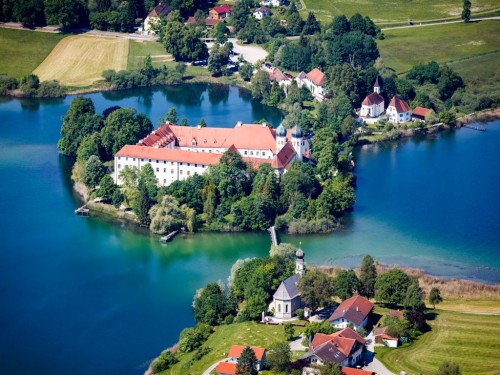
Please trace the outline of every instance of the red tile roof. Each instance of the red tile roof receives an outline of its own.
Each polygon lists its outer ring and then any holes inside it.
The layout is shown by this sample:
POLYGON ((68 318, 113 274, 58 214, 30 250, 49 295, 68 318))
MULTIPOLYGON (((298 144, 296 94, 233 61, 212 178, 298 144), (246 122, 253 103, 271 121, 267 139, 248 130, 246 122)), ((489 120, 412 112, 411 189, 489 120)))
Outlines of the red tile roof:
POLYGON ((279 152, 275 157, 272 162, 272 164, 273 168, 277 169, 281 169, 286 167, 292 160, 295 156, 296 155, 296 151, 295 150, 290 142, 286 142, 282 149, 279 152))
POLYGON ((399 319, 402 319, 403 317, 403 312, 400 310, 390 310, 388 314, 389 317, 395 317, 399 319))
POLYGON ((289 80, 285 73, 284 73, 278 68, 274 68, 269 75, 271 81, 275 81, 279 82, 285 80, 289 80))
POLYGON ((206 18, 205 21, 205 25, 208 26, 213 26, 219 23, 224 22, 224 21, 220 19, 206 18))
POLYGON ((345 358, 349 357, 354 350, 365 343, 365 340, 358 334, 350 328, 346 328, 342 330, 329 335, 319 333, 315 335, 311 344, 309 352, 306 356, 314 354, 323 360, 328 360, 337 363, 341 363, 345 358))
POLYGON ((430 110, 430 109, 425 108, 417 106, 412 112, 412 114, 418 116, 425 117, 426 115, 430 110))
POLYGON ((329 319, 329 321, 334 321, 341 318, 344 318, 353 323, 354 325, 359 326, 372 310, 374 304, 365 298, 361 296, 354 296, 346 300, 341 303, 334 312, 329 319))
POLYGON ((342 374, 345 375, 373 375, 374 373, 373 371, 357 369, 355 368, 346 367, 342 367, 341 370, 342 374))
POLYGON ((397 113, 401 113, 408 112, 411 110, 407 103, 397 95, 395 95, 391 100, 389 106, 391 106, 395 107, 397 113))
POLYGON ((247 162, 251 163, 252 167, 252 168, 257 169, 259 168, 259 166, 266 163, 272 165, 273 159, 258 158, 250 157, 242 157, 243 162, 247 162))
MULTIPOLYGON (((229 351, 229 352, 228 356, 232 358, 239 358, 241 355, 246 346, 238 345, 232 345, 229 351)), ((258 361, 261 361, 263 357, 266 350, 266 349, 258 347, 251 347, 252 351, 253 350, 258 361)))
POLYGON ((155 7, 148 15, 148 17, 156 17, 163 16, 167 15, 170 11, 170 9, 168 5, 164 3, 161 3, 155 7))
POLYGON ((373 92, 370 94, 363 100, 362 105, 370 105, 379 104, 383 102, 384 101, 383 97, 379 94, 375 92, 373 92))
POLYGON ((236 364, 232 363, 224 362, 220 362, 217 367, 216 369, 216 373, 218 374, 231 375, 235 375, 236 373, 236 364))
POLYGON ((230 13, 231 11, 231 7, 229 5, 225 4, 221 5, 213 8, 214 9, 211 9, 219 14, 226 13, 230 13))
POLYGON ((223 154, 217 153, 198 152, 175 149, 163 148, 145 147, 138 145, 126 145, 114 156, 123 157, 131 157, 164 161, 169 161, 184 162, 205 165, 213 165, 218 163, 223 154))
POLYGON ((322 86, 323 85, 325 81, 324 77, 324 73, 319 70, 320 69, 314 68, 314 69, 305 75, 314 83, 318 86, 322 86))

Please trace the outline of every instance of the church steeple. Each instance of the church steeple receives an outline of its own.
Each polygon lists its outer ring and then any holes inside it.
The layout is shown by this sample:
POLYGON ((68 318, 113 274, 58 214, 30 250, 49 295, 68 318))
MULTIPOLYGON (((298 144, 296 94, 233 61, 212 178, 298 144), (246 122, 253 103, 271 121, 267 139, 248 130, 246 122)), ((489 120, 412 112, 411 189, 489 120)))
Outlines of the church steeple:
POLYGON ((378 79, 378 75, 377 77, 374 85, 374 92, 378 94, 380 94, 380 87, 378 79))
POLYGON ((296 262, 295 273, 300 275, 302 276, 305 272, 304 257, 304 253, 300 247, 299 250, 296 251, 296 262))

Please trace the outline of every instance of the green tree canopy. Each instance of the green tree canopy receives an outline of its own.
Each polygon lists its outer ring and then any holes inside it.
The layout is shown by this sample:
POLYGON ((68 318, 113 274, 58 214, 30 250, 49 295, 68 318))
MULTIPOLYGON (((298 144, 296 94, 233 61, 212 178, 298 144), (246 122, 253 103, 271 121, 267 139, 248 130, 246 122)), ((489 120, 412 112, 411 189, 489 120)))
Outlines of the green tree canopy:
POLYGON ((85 168, 83 176, 83 181, 86 186, 90 188, 94 188, 101 180, 104 176, 105 172, 105 168, 98 156, 92 155, 85 164, 85 168))
POLYGON ((217 283, 213 282, 207 284, 195 297, 193 304, 195 320, 199 323, 202 322, 213 326, 222 322, 227 315, 233 314, 236 312, 235 308, 236 306, 229 301, 222 287, 217 283))
POLYGON ((159 234, 164 234, 180 228, 184 222, 185 218, 177 200, 173 196, 165 195, 159 203, 155 205, 150 209, 149 214, 151 220, 150 227, 151 232, 159 234))
POLYGON ((423 300, 423 292, 418 283, 418 279, 412 279, 410 284, 408 287, 404 301, 404 305, 405 309, 413 311, 423 311, 425 308, 425 304, 423 300))
POLYGON ((301 278, 298 285, 298 289, 300 292, 302 301, 314 311, 316 311, 319 307, 329 305, 334 292, 331 279, 324 273, 317 269, 312 269, 305 273, 301 278))
POLYGON ((361 285, 360 294, 365 297, 369 298, 373 298, 375 295, 375 285, 377 277, 377 272, 374 260, 370 255, 364 256, 361 264, 359 280, 361 285))
POLYGON ((249 346, 246 346, 241 355, 236 366, 236 375, 258 375, 257 364, 257 359, 254 352, 249 346))
POLYGON ((399 269, 395 268, 377 276, 375 287, 375 296, 377 301, 395 304, 403 304, 405 299, 409 284, 410 284, 410 279, 407 274, 399 269))
POLYGON ((266 357, 266 362, 269 367, 273 370, 278 372, 282 372, 287 370, 289 365, 291 362, 291 350, 288 342, 284 341, 273 343, 269 348, 268 353, 266 357))
POLYGON ((435 305, 438 304, 443 301, 443 298, 441 297, 440 290, 436 287, 432 287, 429 294, 429 303, 431 303, 432 304, 434 309, 435 309, 435 305))
POLYGON ((334 281, 334 291, 337 296, 343 300, 345 300, 351 297, 358 291, 360 287, 360 283, 353 269, 349 270, 343 270, 339 271, 334 281))

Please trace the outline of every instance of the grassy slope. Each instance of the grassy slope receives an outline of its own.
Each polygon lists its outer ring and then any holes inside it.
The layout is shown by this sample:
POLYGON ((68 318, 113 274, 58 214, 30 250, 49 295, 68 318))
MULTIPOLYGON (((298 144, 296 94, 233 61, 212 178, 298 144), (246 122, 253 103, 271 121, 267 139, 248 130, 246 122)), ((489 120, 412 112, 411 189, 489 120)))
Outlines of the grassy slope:
POLYGON ((57 34, 40 32, 14 30, 8 29, 0 29, 0 73, 8 74, 17 78, 30 74, 47 56, 54 47, 65 36, 57 34))
POLYGON ((102 78, 102 72, 107 69, 122 70, 127 69, 128 48, 129 40, 121 38, 105 38, 80 35, 67 37, 57 45, 43 62, 35 71, 41 80, 58 79, 63 85, 70 86, 88 86, 102 78))
POLYGON ((160 66, 166 63, 166 62, 173 61, 173 57, 169 54, 166 53, 165 49, 161 43, 152 41, 139 41, 131 40, 129 47, 128 60, 128 64, 127 69, 131 70, 140 67, 144 59, 148 54, 152 57, 154 66, 160 66))
MULTIPOLYGON (((463 65, 462 73, 467 73, 470 68, 474 69, 473 64, 469 64, 463 59, 489 54, 488 58, 491 62, 488 70, 480 74, 490 74, 494 71, 495 63, 499 66, 498 54, 491 54, 495 51, 500 51, 500 21, 483 21, 469 24, 455 24, 391 30, 385 32, 386 39, 377 42, 380 52, 386 66, 393 68, 399 73, 407 71, 414 65, 420 63, 425 63, 431 60, 439 62, 451 62, 456 61, 456 67, 463 65)), ((480 70, 476 69, 474 74, 478 74, 480 70)))
POLYGON ((420 373, 429 374, 434 373, 441 363, 448 360, 459 364, 463 375, 473 374, 496 375, 500 366, 500 322, 500 317, 496 315, 487 315, 467 314, 449 311, 437 310, 437 316, 435 320, 429 322, 432 327, 431 331, 421 336, 414 344, 396 349, 392 349, 381 347, 376 347, 376 356, 391 370, 396 373, 404 369, 408 374, 420 373))
POLYGON ((185 366, 191 360, 193 353, 184 354, 180 358, 180 362, 171 369, 165 372, 165 374, 202 374, 204 370, 214 363, 226 357, 231 345, 242 345, 257 346, 267 348, 273 343, 279 341, 284 340, 284 331, 283 326, 274 326, 260 325, 254 322, 247 322, 243 323, 237 323, 216 327, 216 330, 202 347, 210 347, 212 351, 197 362, 193 363, 189 370, 185 366))
MULTIPOLYGON (((329 22, 333 17, 341 14, 345 14, 349 17, 356 12, 370 16, 377 24, 397 24, 406 23, 408 17, 415 22, 423 22, 431 20, 442 19, 459 18, 462 10, 462 2, 453 0, 442 0, 438 1, 430 0, 414 0, 410 1, 406 0, 380 0, 376 1, 370 0, 360 0, 356 1, 348 0, 302 0, 301 2, 306 4, 306 9, 301 12, 305 14, 310 11, 314 11, 319 19, 325 22, 329 22)), ((473 17, 482 13, 494 11, 500 9, 500 4, 493 0, 476 0, 472 2, 472 13, 473 17)))

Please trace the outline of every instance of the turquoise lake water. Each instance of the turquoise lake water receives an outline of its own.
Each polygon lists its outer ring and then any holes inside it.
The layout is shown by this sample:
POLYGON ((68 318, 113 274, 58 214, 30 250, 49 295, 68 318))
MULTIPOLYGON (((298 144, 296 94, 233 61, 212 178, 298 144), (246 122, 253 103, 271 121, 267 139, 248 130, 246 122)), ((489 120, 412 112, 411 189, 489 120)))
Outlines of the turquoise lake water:
MULTIPOLYGON (((0 316, 0 374, 140 374, 160 351, 174 343, 182 329, 193 324, 191 305, 193 293, 209 281, 227 278, 231 266, 237 258, 267 255, 270 243, 268 233, 232 234, 203 234, 179 236, 168 245, 161 245, 156 237, 97 218, 79 219, 72 212, 80 203, 72 192, 68 164, 57 152, 60 124, 72 98, 52 101, 21 101, 6 99, 0 103, 0 316)), ((358 265, 362 255, 369 253, 382 262, 420 267, 437 276, 462 277, 489 282, 500 282, 500 183, 498 147, 500 143, 500 120, 489 124, 485 133, 464 129, 388 144, 364 147, 356 152, 357 202, 342 231, 327 235, 299 236, 282 235, 282 240, 302 244, 308 263, 319 264, 358 265)), ((209 126, 233 126, 238 121, 251 122, 265 118, 276 126, 282 117, 278 111, 252 102, 247 92, 231 87, 191 85, 165 89, 145 89, 114 93, 91 94, 99 112, 112 105, 133 107, 149 116, 154 123, 172 106, 176 106, 179 117, 186 117, 193 124, 203 117, 209 126)))

